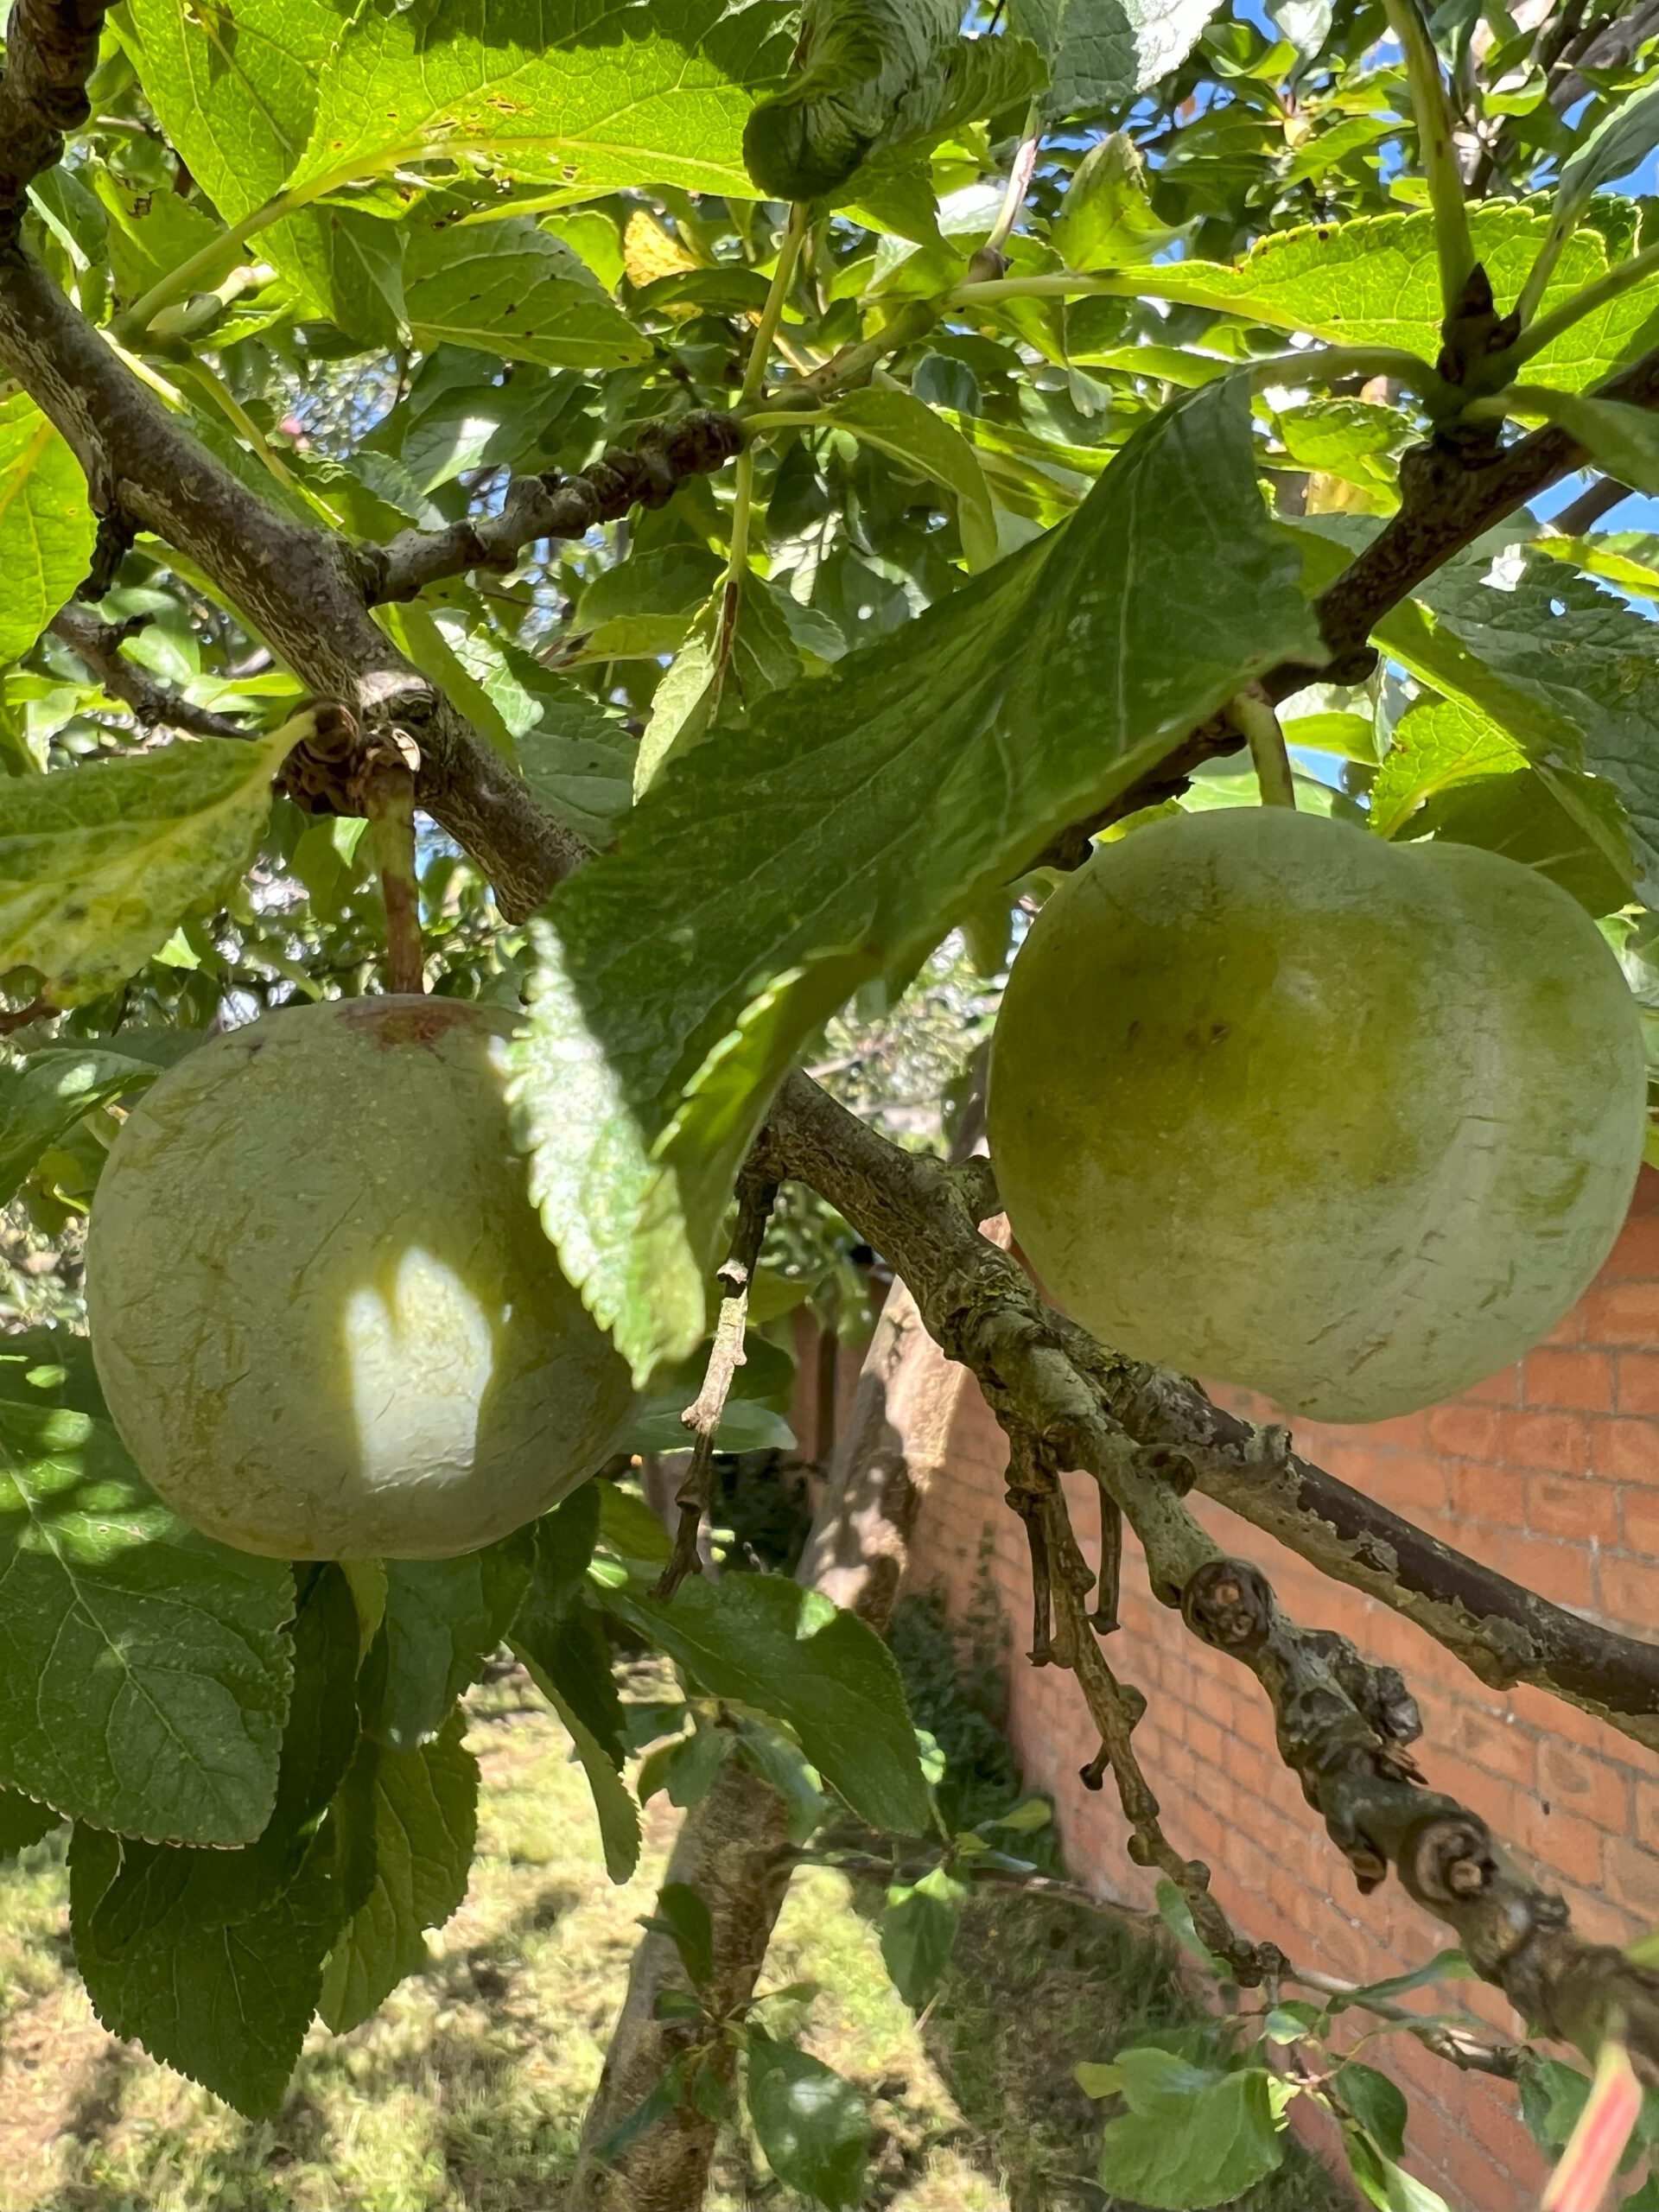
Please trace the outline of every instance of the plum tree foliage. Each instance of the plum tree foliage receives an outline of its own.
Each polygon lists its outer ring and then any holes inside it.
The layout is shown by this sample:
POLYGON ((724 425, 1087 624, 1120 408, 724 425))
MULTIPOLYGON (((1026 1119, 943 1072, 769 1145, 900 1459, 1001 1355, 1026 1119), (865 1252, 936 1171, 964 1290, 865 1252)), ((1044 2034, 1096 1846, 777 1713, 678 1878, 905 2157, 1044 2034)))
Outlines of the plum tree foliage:
MULTIPOLYGON (((862 1618, 779 1573, 699 1578, 693 1541, 717 1453, 790 1444, 790 1305, 861 1306, 855 1249, 881 1258, 1001 1422, 1033 1562, 1037 1652, 1072 1671, 1171 1925, 1228 1982, 1277 1998, 1192 2050, 1077 2054, 1103 2096, 1103 2184, 1155 2207, 1228 2201, 1278 2164, 1291 2099, 1325 2107, 1371 2202, 1417 2204, 1400 2091, 1352 2053, 1356 2018, 1513 2079, 1547 2147, 1659 2063, 1659 1980, 1580 1936, 1475 1815, 1419 1780, 1408 1689, 1341 1638, 1304 1631, 1183 1503, 1193 1484, 1433 1633, 1490 1683, 1529 1682, 1659 1751, 1659 1651, 1554 1607, 1395 1519, 1151 1360, 1267 1385, 1291 1407, 1355 1417, 1455 1388, 1546 1330, 1606 1249, 1645 1129, 1638 1031, 1659 1001, 1659 541, 1618 524, 1630 492, 1659 493, 1659 17, 1647 1, 1325 0, 11 0, 0 101, 0 1184, 9 1236, 60 1250, 57 1326, 0 1335, 0 1844, 15 1850, 70 1821, 73 1938, 99 2017, 251 2114, 275 2113, 312 2019, 342 2031, 371 2014, 466 1891, 479 1782, 455 1701, 505 1640, 569 1731, 618 1879, 639 1852, 612 1630, 671 1658, 689 1699, 643 1773, 699 1819, 734 1789, 782 1852, 849 1813, 906 1844, 883 1942, 906 1999, 927 2002, 975 1868, 1010 1875, 1006 1835, 938 1839, 896 1667, 862 1618), (1471 2025, 1401 2022, 1397 1991, 1313 1988, 1163 1835, 1109 1635, 1125 1518, 1160 1595, 1262 1683, 1287 1766, 1364 1891, 1394 1878, 1452 1934, 1423 1980, 1481 1975, 1597 2076, 1471 2025), (945 1162, 941 1113, 872 1096, 907 997, 971 960, 993 1005, 1013 955, 990 1161, 945 1162), (672 1543, 627 1481, 630 1457, 687 1444, 672 1543), (996 1166, 1057 1313, 989 1237, 996 1166), (1098 1587, 1067 1516, 1069 1468, 1100 1483, 1098 1587), (90 1355, 75 1273, 89 1220, 90 1355)), ((668 1883, 652 1925, 674 1984, 625 2018, 579 2181, 594 2202, 696 2201, 740 2076, 758 2140, 785 2183, 829 2205, 860 2201, 868 2133, 855 2092, 751 2017, 776 1867, 758 1851, 753 1897, 668 1883)), ((976 1128, 976 1028, 953 1063, 963 1153, 976 1128)))
POLYGON ((1268 805, 1163 822, 1098 851, 1046 904, 1014 967, 992 1046, 988 1109, 991 1147, 1011 1224, 1046 1288, 1105 1342, 1183 1370, 1249 1386, 1295 1413, 1338 1422, 1382 1420, 1452 1395, 1514 1361, 1541 1338, 1593 1279, 1624 1224, 1643 1152, 1647 1081, 1637 1010, 1611 951, 1582 907, 1537 871, 1452 841, 1389 845, 1358 830, 1268 805))

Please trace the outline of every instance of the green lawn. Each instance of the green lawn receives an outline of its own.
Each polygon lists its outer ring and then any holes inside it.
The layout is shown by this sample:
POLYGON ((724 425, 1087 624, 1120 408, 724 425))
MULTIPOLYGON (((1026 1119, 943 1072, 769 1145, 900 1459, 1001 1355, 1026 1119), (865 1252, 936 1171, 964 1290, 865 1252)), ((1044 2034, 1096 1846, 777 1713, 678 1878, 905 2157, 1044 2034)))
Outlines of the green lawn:
MULTIPOLYGON (((559 1728, 521 1677, 509 1676, 473 1693, 471 1741, 485 1768, 480 1853, 465 1907, 431 1942, 430 1963, 361 2029, 346 2038, 313 2037, 278 2122, 254 2126, 99 2029, 70 1968, 62 1846, 50 1838, 0 1878, 0 2205, 6 2211, 328 2212, 544 2212, 559 2203, 641 1915, 650 1909, 677 1816, 659 1796, 647 1811, 645 1857, 633 1882, 619 1891, 605 1878, 582 1778, 559 1728)), ((897 2212, 1048 2212, 1103 2203, 1090 2180, 1100 2117, 1070 2080, 1075 2057, 1105 2057, 1127 2026, 1184 2016, 1165 1954, 1141 1931, 1072 1906, 987 1892, 969 1908, 954 1972, 920 2028, 888 1987, 869 1916, 878 1897, 820 1868, 796 1877, 767 1976, 773 1986, 810 1979, 823 1986, 804 2018, 806 2040, 870 2095, 878 2133, 869 2203, 897 2212)), ((754 2146, 733 2132, 723 2145, 711 2204, 791 2212, 801 2201, 773 2183, 754 2146)), ((1314 2209, 1338 2201, 1330 2184, 1301 2158, 1251 2206, 1314 2209)))

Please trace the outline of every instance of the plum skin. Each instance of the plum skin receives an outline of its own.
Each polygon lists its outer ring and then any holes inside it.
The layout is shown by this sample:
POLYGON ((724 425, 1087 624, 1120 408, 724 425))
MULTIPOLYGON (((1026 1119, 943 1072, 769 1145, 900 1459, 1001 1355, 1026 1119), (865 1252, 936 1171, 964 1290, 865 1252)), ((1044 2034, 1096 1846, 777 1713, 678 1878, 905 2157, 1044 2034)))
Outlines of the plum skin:
POLYGON ((1447 842, 1392 846, 1362 830, 1281 808, 1198 813, 1148 826, 1099 849, 1041 909, 1014 965, 992 1045, 988 1111, 992 1159, 1014 1233, 1048 1293, 1106 1343, 1132 1356, 1264 1393, 1290 1412, 1340 1423, 1379 1421, 1455 1395, 1518 1358, 1571 1308, 1599 1270, 1625 1218, 1643 1147, 1647 1082, 1638 1014, 1614 956, 1583 908, 1539 873, 1487 851, 1447 842))
POLYGON ((167 1073, 132 1109, 105 1164, 89 1234, 86 1282, 94 1359, 112 1420, 143 1476, 195 1528, 245 1551, 293 1559, 445 1557, 489 1543, 560 1501, 612 1452, 633 1402, 626 1368, 564 1278, 532 1204, 509 1129, 505 1046, 515 1025, 506 1012, 448 1000, 380 997, 286 1008, 211 1041, 167 1073))

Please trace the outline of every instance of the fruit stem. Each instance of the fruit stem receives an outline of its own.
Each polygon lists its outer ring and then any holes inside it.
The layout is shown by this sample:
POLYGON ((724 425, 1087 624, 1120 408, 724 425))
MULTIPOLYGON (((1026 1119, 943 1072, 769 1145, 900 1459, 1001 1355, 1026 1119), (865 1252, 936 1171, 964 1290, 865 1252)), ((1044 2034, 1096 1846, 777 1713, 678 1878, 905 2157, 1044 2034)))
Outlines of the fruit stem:
POLYGON ((386 986, 391 994, 417 995, 424 992, 423 960, 416 861, 415 778, 411 766, 385 749, 362 779, 362 793, 383 893, 387 927, 386 986))
POLYGON ((1259 685, 1246 686, 1229 704, 1229 718, 1248 741, 1259 785, 1261 803, 1267 806, 1297 807, 1293 772, 1284 734, 1272 702, 1259 685))

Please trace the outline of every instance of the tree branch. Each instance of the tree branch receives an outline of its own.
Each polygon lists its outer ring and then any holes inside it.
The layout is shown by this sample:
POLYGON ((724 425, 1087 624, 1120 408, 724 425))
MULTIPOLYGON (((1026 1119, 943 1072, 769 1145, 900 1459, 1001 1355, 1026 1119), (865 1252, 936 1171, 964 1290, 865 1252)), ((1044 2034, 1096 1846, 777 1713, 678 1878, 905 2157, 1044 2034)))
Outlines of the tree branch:
POLYGON ((581 474, 564 478, 556 472, 511 478, 500 509, 493 515, 467 518, 439 531, 407 530, 383 546, 358 546, 369 603, 411 599, 428 583, 479 567, 505 571, 515 566, 524 546, 538 539, 575 539, 598 524, 621 518, 636 502, 650 509, 663 506, 688 477, 718 471, 743 449, 743 429, 734 416, 717 412, 696 412, 645 425, 630 449, 611 448, 581 474))
MULTIPOLYGON (((985 1183, 893 1147, 798 1074, 785 1082, 760 1144, 768 1172, 806 1180, 883 1251, 911 1288, 928 1328, 948 1355, 969 1367, 1010 1437, 1034 1439, 1053 1465, 1085 1470, 1110 1490, 1144 1548, 1154 1596, 1181 1611, 1193 1633, 1251 1669, 1274 1703, 1281 1752, 1366 1890, 1393 1869, 1411 1897, 1452 1928, 1473 1966, 1544 2032, 1592 2051, 1616 2019, 1650 2072, 1659 2073, 1659 1980, 1610 1948, 1586 1944, 1572 1931, 1563 1902, 1516 1875, 1479 1819, 1451 1798, 1427 1789, 1403 1747, 1419 1731, 1416 1710, 1395 1670, 1368 1666, 1344 1637, 1303 1630, 1282 1612, 1258 1569, 1224 1557, 1182 1503, 1182 1443, 1153 1428, 1135 1395, 1154 1371, 1112 1354, 1044 1305, 1016 1262, 977 1232, 985 1183)), ((1050 1559, 1074 1544, 1058 1481, 1046 1497, 1050 1559)), ((1089 1668, 1084 1640, 1075 1635, 1063 1662, 1089 1668)))
MULTIPOLYGON (((1463 1554, 1295 1453, 1283 1429, 1259 1428, 1216 1406, 1192 1381, 1094 1346, 1105 1411, 1129 1434, 1202 1491, 1338 1580, 1390 1605, 1453 1653, 1483 1681, 1503 1688, 1522 1681, 1560 1697, 1652 1750, 1659 1750, 1659 1648, 1582 1619, 1463 1554)), ((987 1161, 951 1171, 925 1155, 901 1152, 798 1073, 783 1087, 763 1144, 781 1127, 789 1174, 805 1159, 813 1173, 801 1176, 842 1211, 908 1281, 935 1285, 921 1304, 1005 1297, 1013 1283, 1035 1301, 1027 1281, 975 1227, 999 1207, 987 1161)), ((1066 1329, 1046 1307, 1033 1309, 1066 1329)))
POLYGON ((138 617, 119 624, 105 623, 83 601, 71 601, 53 619, 50 630, 83 661, 106 694, 129 706, 143 729, 164 725, 191 734, 245 739, 256 734, 247 724, 193 703, 120 653, 120 645, 147 624, 149 617, 138 617))
POLYGON ((91 111, 85 87, 94 69, 109 0, 14 0, 6 29, 6 68, 0 80, 0 242, 16 238, 32 179, 55 165, 62 155, 65 135, 86 123, 91 111))
POLYGON ((262 635, 312 693, 345 704, 365 728, 395 721, 415 740, 422 760, 417 801, 485 867, 509 917, 529 912, 589 851, 584 842, 546 810, 522 780, 379 629, 367 604, 356 550, 347 540, 280 512, 226 470, 130 371, 24 250, 0 246, 0 359, 65 436, 86 472, 97 511, 118 510, 195 560, 249 627, 262 635))

